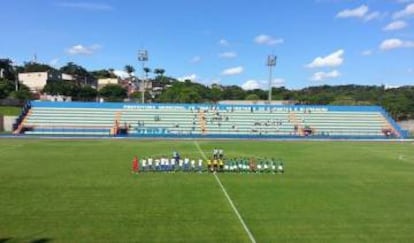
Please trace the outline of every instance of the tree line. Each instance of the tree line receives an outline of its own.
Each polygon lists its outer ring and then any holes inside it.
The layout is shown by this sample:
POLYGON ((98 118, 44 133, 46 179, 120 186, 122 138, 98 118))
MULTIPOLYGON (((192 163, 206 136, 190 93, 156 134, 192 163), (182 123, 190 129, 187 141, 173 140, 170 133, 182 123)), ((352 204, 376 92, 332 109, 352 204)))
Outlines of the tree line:
MULTIPOLYGON (((281 87, 272 89, 272 100, 281 100, 290 101, 295 104, 316 105, 378 105, 384 107, 394 119, 399 120, 414 119, 414 86, 405 86, 397 88, 387 89, 383 86, 379 86, 357 85, 352 84, 334 86, 326 85, 309 87, 298 90, 291 90, 281 87)), ((250 90, 244 90, 240 87, 235 85, 228 86, 218 85, 213 85, 209 87, 188 80, 183 82, 175 81, 172 83, 171 87, 163 91, 160 95, 155 98, 155 102, 195 103, 204 102, 216 102, 222 100, 249 100, 253 101, 264 100, 268 99, 268 91, 260 89, 250 90)))
MULTIPOLYGON (((397 88, 387 89, 383 86, 369 85, 357 85, 351 84, 333 86, 327 85, 308 87, 298 90, 291 90, 281 87, 272 89, 272 100, 288 100, 296 104, 321 105, 379 105, 385 108, 395 120, 414 119, 414 86, 406 86, 397 88)), ((170 103, 213 103, 223 100, 246 100, 255 101, 267 99, 268 91, 260 89, 250 90, 244 90, 238 85, 223 85, 215 84, 208 86, 188 80, 180 81, 172 77, 165 76, 165 70, 160 68, 152 70, 146 66, 143 71, 148 82, 152 82, 153 87, 157 87, 159 91, 153 92, 148 90, 144 92, 146 102, 170 103), (153 77, 149 77, 150 73, 154 73, 153 77)), ((0 68, 3 78, 0 79, 0 98, 31 99, 32 95, 27 87, 21 83, 16 85, 17 73, 23 72, 58 71, 72 75, 76 80, 108 78, 116 78, 113 69, 106 69, 89 71, 83 67, 72 62, 67 63, 58 70, 48 65, 30 62, 26 63, 22 66, 13 66, 9 59, 0 59, 0 68)), ((108 101, 122 101, 128 98, 132 101, 141 101, 141 92, 136 92, 128 95, 127 87, 115 84, 107 85, 99 90, 78 82, 59 80, 61 81, 50 82, 44 87, 43 92, 53 95, 62 95, 71 96, 73 100, 84 101, 95 101, 99 96, 108 101)), ((139 80, 133 76, 135 69, 130 65, 126 65, 124 69, 127 74, 130 86, 139 80)))

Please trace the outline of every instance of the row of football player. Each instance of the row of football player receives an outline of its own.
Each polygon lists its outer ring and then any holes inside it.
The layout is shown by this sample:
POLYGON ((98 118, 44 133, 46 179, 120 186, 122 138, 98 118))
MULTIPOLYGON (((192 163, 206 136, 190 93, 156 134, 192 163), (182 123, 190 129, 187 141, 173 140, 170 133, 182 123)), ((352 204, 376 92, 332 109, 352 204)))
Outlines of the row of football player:
POLYGON ((221 160, 207 160, 207 167, 208 171, 241 172, 255 171, 256 172, 273 172, 273 173, 277 172, 284 173, 284 166, 282 161, 277 161, 273 159, 260 159, 257 163, 253 160, 250 160, 246 158, 230 158, 224 162, 221 160))
MULTIPOLYGON (((235 158, 224 161, 219 159, 207 160, 207 170, 212 172, 217 171, 235 172, 244 171, 271 172, 279 172, 283 174, 284 170, 283 161, 276 161, 272 159, 268 160, 261 160, 257 163, 244 159, 235 158)), ((196 171, 201 172, 204 168, 203 164, 205 162, 201 159, 196 160, 187 158, 180 159, 177 164, 175 159, 170 159, 164 158, 158 159, 148 158, 146 159, 142 159, 139 163, 142 171, 196 171)))

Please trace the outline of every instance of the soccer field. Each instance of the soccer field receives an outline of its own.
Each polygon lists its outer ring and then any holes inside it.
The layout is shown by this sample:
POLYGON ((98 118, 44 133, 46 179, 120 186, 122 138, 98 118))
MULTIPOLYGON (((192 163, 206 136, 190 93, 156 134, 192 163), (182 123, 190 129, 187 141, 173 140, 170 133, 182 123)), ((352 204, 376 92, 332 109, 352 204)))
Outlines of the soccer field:
POLYGON ((394 142, 301 142, 257 141, 208 141, 92 140, 0 139, 0 242, 215 242, 329 242, 414 242, 414 144, 394 142), (266 157, 283 158, 286 174, 217 174, 217 178, 211 173, 152 173, 130 174, 132 156, 171 156, 174 149, 183 155, 198 159, 202 157, 201 152, 210 156, 214 147, 223 148, 227 157, 266 157), (229 198, 225 197, 224 189, 228 194, 229 198))

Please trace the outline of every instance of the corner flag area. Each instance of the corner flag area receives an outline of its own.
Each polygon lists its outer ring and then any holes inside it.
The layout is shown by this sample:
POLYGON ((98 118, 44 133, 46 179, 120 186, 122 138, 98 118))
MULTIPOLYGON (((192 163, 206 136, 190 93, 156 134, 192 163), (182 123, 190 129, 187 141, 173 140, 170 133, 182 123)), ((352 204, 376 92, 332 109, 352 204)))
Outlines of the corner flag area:
POLYGON ((116 242, 376 242, 411 242, 414 238, 412 227, 414 223, 414 148, 412 143, 388 142, 346 142, 216 141, 134 140, 18 139, 0 139, 0 242, 116 242), (214 148, 223 148, 227 157, 283 158, 285 169, 284 174, 235 172, 229 173, 191 173, 179 171, 174 173, 131 173, 131 161, 135 158, 171 156, 172 151, 178 151, 182 157, 205 159, 210 157, 214 148))

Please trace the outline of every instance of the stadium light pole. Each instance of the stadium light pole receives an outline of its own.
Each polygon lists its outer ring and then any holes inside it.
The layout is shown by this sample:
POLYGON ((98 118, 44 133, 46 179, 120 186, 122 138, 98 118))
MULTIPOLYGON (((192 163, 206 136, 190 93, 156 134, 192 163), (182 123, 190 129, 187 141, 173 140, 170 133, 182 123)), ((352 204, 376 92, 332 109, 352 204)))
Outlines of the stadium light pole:
POLYGON ((143 77, 142 82, 143 80, 142 95, 142 103, 145 103, 145 83, 146 79, 145 72, 144 67, 145 69, 145 64, 148 60, 148 51, 146 50, 139 50, 138 53, 138 59, 142 64, 143 77))
POLYGON ((269 83, 268 100, 269 104, 271 104, 272 96, 272 70, 276 65, 277 56, 273 55, 268 55, 267 62, 267 64, 266 64, 269 68, 269 83))

